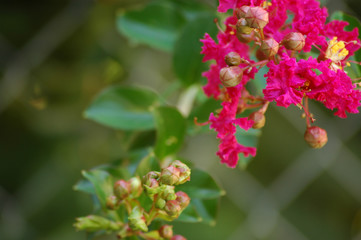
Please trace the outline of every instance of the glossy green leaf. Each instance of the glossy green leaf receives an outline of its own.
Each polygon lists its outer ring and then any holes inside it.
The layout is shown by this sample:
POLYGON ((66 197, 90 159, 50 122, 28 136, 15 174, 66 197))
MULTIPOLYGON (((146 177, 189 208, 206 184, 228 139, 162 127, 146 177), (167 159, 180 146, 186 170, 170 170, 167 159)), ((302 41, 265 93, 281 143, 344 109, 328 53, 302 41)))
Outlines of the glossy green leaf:
MULTIPOLYGON (((355 28, 358 28, 358 32, 361 33, 361 25, 360 21, 356 18, 352 16, 340 11, 337 11, 333 13, 331 17, 331 20, 340 20, 345 21, 349 23, 349 25, 345 27, 346 32, 347 31, 351 31, 355 28)), ((361 62, 361 52, 360 50, 356 52, 355 53, 355 60, 359 62, 361 62)), ((357 64, 359 72, 361 72, 361 66, 357 64)), ((360 39, 360 34, 359 37, 360 39)))
POLYGON ((200 53, 202 44, 200 41, 204 36, 206 32, 214 36, 217 31, 216 26, 213 21, 215 16, 210 14, 205 14, 198 17, 187 23, 175 45, 174 55, 173 62, 173 66, 176 74, 183 84, 188 85, 201 81, 201 73, 207 69, 207 65, 201 61, 203 57, 200 53))
POLYGON ((86 110, 84 114, 85 118, 91 119, 99 123, 116 129, 129 130, 145 130, 155 128, 153 117, 150 111, 151 109, 160 103, 160 99, 156 93, 148 89, 144 88, 124 86, 114 86, 105 90, 100 93, 86 110))
POLYGON ((103 208, 107 207, 106 206, 106 201, 108 196, 113 195, 113 182, 111 176, 106 171, 95 169, 96 170, 86 171, 82 171, 82 175, 93 184, 96 195, 103 208))
POLYGON ((225 191, 221 189, 211 176, 206 172, 198 169, 192 169, 191 178, 191 180, 177 187, 177 190, 183 191, 183 192, 187 193, 192 200, 195 199, 206 199, 217 198, 225 194, 225 191))
POLYGON ((117 24, 117 29, 124 35, 134 42, 146 44, 161 50, 172 51, 174 46, 174 43, 178 36, 179 32, 185 21, 183 15, 176 9, 172 3, 164 2, 158 2, 152 3, 141 9, 118 14, 116 22, 117 24))
POLYGON ((160 171, 160 167, 159 163, 155 157, 153 152, 151 150, 147 155, 142 158, 142 159, 139 163, 137 168, 135 172, 135 175, 142 177, 151 171, 160 171))
POLYGON ((77 191, 81 191, 89 194, 96 194, 93 184, 90 181, 86 180, 82 179, 84 180, 80 180, 76 185, 74 185, 73 189, 77 191))
MULTIPOLYGON (((256 147, 258 143, 259 138, 261 134, 261 130, 259 129, 252 129, 252 128, 247 131, 239 127, 237 127, 235 137, 236 135, 237 142, 241 144, 248 147, 256 147)), ((246 157, 241 153, 240 155, 239 153, 239 166, 243 169, 245 169, 252 159, 253 158, 252 156, 246 157)))
POLYGON ((201 218, 203 223, 208 224, 213 226, 216 222, 216 218, 218 210, 219 204, 219 198, 216 198, 212 199, 192 199, 191 203, 195 208, 198 214, 201 218))
POLYGON ((166 157, 174 154, 178 152, 182 145, 186 131, 186 121, 185 119, 176 108, 172 107, 165 106, 163 107, 159 107, 154 110, 154 116, 156 124, 157 132, 155 151, 154 151, 157 157, 162 160, 166 157))

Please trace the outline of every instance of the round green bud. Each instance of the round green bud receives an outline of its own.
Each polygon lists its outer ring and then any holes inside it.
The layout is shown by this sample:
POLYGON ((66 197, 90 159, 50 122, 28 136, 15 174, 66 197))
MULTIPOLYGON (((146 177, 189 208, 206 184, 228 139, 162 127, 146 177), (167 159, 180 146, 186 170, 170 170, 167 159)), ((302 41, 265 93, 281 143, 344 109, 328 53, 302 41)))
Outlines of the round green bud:
POLYGON ((241 62, 241 58, 239 54, 235 52, 232 52, 228 53, 225 57, 225 61, 228 66, 238 66, 241 62))
POLYGON ((178 191, 176 194, 177 197, 176 200, 180 205, 182 209, 185 209, 189 204, 191 199, 190 198, 187 194, 181 191, 178 191))
POLYGON ((160 182, 163 184, 169 185, 173 185, 177 183, 179 180, 180 176, 180 172, 177 168, 173 166, 170 166, 162 170, 160 178, 160 182))
POLYGON ((171 201, 167 201, 165 206, 164 209, 167 214, 171 217, 175 217, 179 215, 181 213, 182 209, 178 201, 174 200, 169 200, 171 201))
POLYGON ((262 42, 260 49, 264 55, 268 58, 272 57, 277 54, 279 49, 279 45, 277 41, 276 40, 272 38, 269 38, 263 41, 262 42))
POLYGON ((254 129, 259 129, 263 127, 264 127, 266 120, 264 113, 262 113, 258 111, 251 113, 248 118, 249 118, 249 119, 254 121, 254 123, 252 127, 254 129))

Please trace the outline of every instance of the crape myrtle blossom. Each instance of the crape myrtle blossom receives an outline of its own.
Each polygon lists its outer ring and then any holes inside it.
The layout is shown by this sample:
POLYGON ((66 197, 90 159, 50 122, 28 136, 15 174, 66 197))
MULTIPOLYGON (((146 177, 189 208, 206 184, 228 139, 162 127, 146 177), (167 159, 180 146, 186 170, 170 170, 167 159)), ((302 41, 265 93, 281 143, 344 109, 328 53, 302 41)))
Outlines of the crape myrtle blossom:
POLYGON ((326 23, 327 9, 320 6, 320 2, 313 0, 219 0, 218 12, 226 12, 233 9, 233 14, 227 18, 220 29, 216 40, 206 33, 202 40, 203 46, 201 52, 204 56, 203 61, 212 61, 209 70, 202 74, 209 81, 203 88, 206 95, 222 101, 222 108, 215 113, 211 113, 209 118, 210 128, 215 130, 220 141, 219 149, 217 153, 223 163, 235 168, 239 160, 239 154, 256 156, 256 148, 239 144, 236 139, 235 134, 238 126, 245 130, 263 127, 265 119, 264 115, 270 102, 275 102, 279 106, 287 107, 295 105, 303 109, 306 122, 305 140, 311 146, 317 148, 322 147, 327 141, 326 131, 316 126, 311 126, 314 121, 308 107, 308 98, 321 102, 327 109, 335 110, 335 115, 345 119, 347 113, 358 113, 361 99, 361 93, 358 88, 361 84, 354 82, 347 74, 347 68, 351 62, 349 58, 361 47, 357 27, 349 32, 344 30, 348 23, 336 20, 326 23), (268 71, 264 76, 266 80, 266 86, 263 90, 263 96, 253 96, 248 90, 248 83, 252 81, 259 69, 268 66, 268 71), (311 51, 318 51, 318 58, 306 55, 311 51), (254 110, 248 117, 241 114, 250 109, 254 110))

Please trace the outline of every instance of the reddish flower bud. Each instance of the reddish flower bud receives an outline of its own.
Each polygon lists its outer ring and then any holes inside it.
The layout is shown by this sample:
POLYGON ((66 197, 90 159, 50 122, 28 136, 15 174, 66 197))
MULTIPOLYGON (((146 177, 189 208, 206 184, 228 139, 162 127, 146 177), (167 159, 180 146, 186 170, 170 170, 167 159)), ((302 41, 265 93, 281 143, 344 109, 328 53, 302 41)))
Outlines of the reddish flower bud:
POLYGON ((154 181, 152 180, 158 181, 160 176, 160 173, 155 171, 150 171, 152 172, 148 172, 143 178, 143 184, 147 186, 151 186, 149 185, 154 184, 154 181))
POLYGON ((220 79, 222 83, 225 87, 233 87, 238 85, 241 81, 243 74, 243 72, 241 68, 237 66, 233 66, 229 67, 226 67, 221 69, 220 72, 220 79))
POLYGON ((172 237, 171 240, 188 240, 186 238, 180 235, 176 235, 172 237))
POLYGON ((179 181, 176 183, 174 184, 177 185, 182 184, 190 180, 191 171, 189 167, 185 164, 178 160, 176 160, 169 166, 173 166, 179 170, 180 174, 179 181))
POLYGON ((236 29, 237 33, 246 34, 250 34, 253 30, 253 28, 249 27, 247 24, 246 20, 243 18, 242 18, 238 20, 236 24, 236 29))
POLYGON ((249 27, 254 28, 261 29, 265 27, 268 23, 269 21, 269 15, 267 11, 261 7, 250 7, 246 14, 245 13, 245 18, 247 22, 249 27))
POLYGON ((169 185, 173 185, 177 183, 179 180, 180 176, 180 172, 177 168, 173 166, 170 166, 162 170, 160 178, 160 182, 163 184, 169 185))
POLYGON ((130 190, 130 185, 127 181, 123 180, 118 180, 114 185, 114 195, 119 199, 124 199, 129 196, 130 190))
POLYGON ((238 66, 241 62, 241 58, 239 54, 235 52, 232 52, 228 53, 225 57, 225 61, 228 66, 238 66))
POLYGON ((178 201, 174 200, 169 200, 171 201, 167 201, 165 206, 164 209, 166 212, 170 217, 174 217, 179 215, 181 213, 182 209, 178 201))
POLYGON ((178 191, 176 194, 177 197, 176 200, 180 205, 182 209, 185 209, 189 204, 191 199, 190 198, 187 194, 181 191, 178 191))
POLYGON ((265 125, 265 121, 266 121, 264 113, 262 113, 258 111, 251 113, 248 118, 254 121, 254 123, 252 127, 252 128, 257 129, 261 128, 265 125))
POLYGON ((282 43, 288 50, 301 51, 305 45, 305 38, 301 33, 297 32, 291 32, 285 36, 282 42, 282 43))
POLYGON ((313 127, 308 127, 305 132, 304 137, 305 141, 313 148, 322 148, 327 142, 328 141, 327 134, 326 130, 316 126, 311 126, 313 127))
POLYGON ((250 6, 244 6, 240 7, 236 12, 236 15, 238 19, 243 18, 245 18, 246 14, 250 8, 250 6))
POLYGON ((173 237, 173 226, 169 225, 164 225, 158 230, 159 234, 162 238, 169 239, 173 237))
POLYGON ((260 49, 263 54, 268 58, 272 57, 272 56, 276 55, 279 49, 279 45, 277 41, 276 40, 272 38, 269 38, 263 41, 262 42, 260 49))

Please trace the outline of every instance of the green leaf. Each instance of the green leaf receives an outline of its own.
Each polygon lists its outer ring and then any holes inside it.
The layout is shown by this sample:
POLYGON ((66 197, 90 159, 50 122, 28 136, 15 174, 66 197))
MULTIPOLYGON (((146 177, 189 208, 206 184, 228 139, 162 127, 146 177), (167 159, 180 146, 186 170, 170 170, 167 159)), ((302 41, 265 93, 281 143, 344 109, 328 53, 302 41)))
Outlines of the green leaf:
POLYGON ((225 192, 225 191, 221 189, 211 176, 206 172, 198 169, 192 169, 191 177, 190 181, 177 187, 177 190, 182 191, 188 194, 191 199, 205 199, 218 198, 226 193, 225 192))
POLYGON ((155 151, 154 151, 157 157, 162 160, 166 157, 174 154, 178 152, 182 145, 186 131, 186 121, 176 108, 165 106, 163 107, 159 107, 154 110, 154 116, 156 124, 157 132, 155 151))
POLYGON ((202 219, 197 212, 194 205, 190 204, 187 207, 176 220, 182 222, 187 222, 191 223, 200 222, 202 221, 202 219))
POLYGON ((142 177, 151 171, 160 171, 160 166, 152 151, 150 151, 146 156, 142 158, 142 159, 139 163, 137 168, 135 172, 135 175, 142 177))
POLYGON ((84 113, 85 117, 93 120, 99 123, 116 129, 127 130, 145 130, 154 128, 155 124, 154 123, 153 117, 150 111, 152 108, 160 103, 160 99, 156 93, 148 89, 144 88, 124 86, 115 86, 106 89, 99 94, 84 113))
POLYGON ((191 203, 195 208, 197 212, 202 219, 202 223, 208 224, 214 226, 216 222, 216 218, 218 210, 219 204, 219 198, 216 198, 212 199, 192 199, 191 203))
POLYGON ((173 66, 176 74, 183 84, 188 85, 201 81, 201 73, 206 70, 206 64, 201 61, 203 57, 200 53, 202 44, 199 39, 203 38, 206 32, 214 36, 217 31, 217 28, 213 21, 215 16, 210 14, 205 14, 198 17, 187 23, 175 45, 174 55, 173 62, 173 66))
POLYGON ((75 185, 74 185, 73 189, 77 191, 81 191, 89 194, 94 194, 95 196, 95 190, 93 185, 90 181, 86 180, 82 179, 84 180, 77 181, 79 182, 75 185))
POLYGON ((93 184, 96 195, 103 208, 107 207, 106 206, 107 197, 111 195, 113 195, 113 182, 111 177, 106 171, 95 169, 96 170, 86 171, 82 171, 82 175, 93 184))
POLYGON ((185 20, 181 13, 176 9, 172 3, 168 3, 163 1, 164 2, 157 2, 149 4, 144 8, 139 10, 124 12, 126 13, 119 13, 116 19, 117 29, 124 35, 134 42, 139 43, 143 43, 161 50, 168 51, 173 51, 174 43, 178 36, 180 30, 184 24, 185 20))
MULTIPOLYGON (((356 18, 352 16, 340 11, 337 11, 333 13, 330 18, 332 20, 340 20, 345 21, 349 23, 349 25, 345 27, 345 30, 348 31, 352 31, 355 27, 358 28, 358 32, 361 33, 361 25, 360 21, 356 18)), ((355 53, 355 60, 359 62, 361 62, 361 52, 360 50, 356 52, 355 53)), ((361 67, 360 65, 356 65, 358 66, 358 70, 361 71, 361 67)), ((360 39, 360 34, 359 37, 360 39)))
MULTIPOLYGON (((261 134, 261 130, 259 129, 252 129, 252 128, 247 131, 237 126, 235 135, 238 142, 239 143, 245 146, 252 147, 256 147, 258 143, 258 140, 261 134)), ((243 169, 245 169, 253 157, 252 156, 246 157, 245 158, 241 152, 239 155, 239 166, 243 169)))

